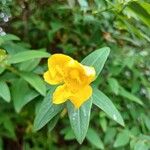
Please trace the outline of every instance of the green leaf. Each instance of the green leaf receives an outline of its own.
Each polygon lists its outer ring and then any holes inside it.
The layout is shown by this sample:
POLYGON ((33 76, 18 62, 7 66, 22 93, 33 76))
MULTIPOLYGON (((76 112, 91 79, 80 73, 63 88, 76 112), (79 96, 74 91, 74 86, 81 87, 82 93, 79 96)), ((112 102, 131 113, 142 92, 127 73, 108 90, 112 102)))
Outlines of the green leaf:
POLYGON ((57 115, 53 118, 52 118, 48 124, 48 132, 51 132, 53 130, 57 123, 59 119, 59 116, 57 115))
POLYGON ((143 102, 137 97, 123 88, 123 87, 120 86, 119 92, 119 96, 120 95, 126 98, 131 101, 138 103, 138 104, 143 105, 143 102))
POLYGON ((5 70, 6 69, 0 66, 0 74, 2 74, 5 70))
MULTIPOLYGON (((9 117, 10 116, 8 116, 4 119, 3 124, 5 128, 8 132, 8 136, 11 138, 16 138, 15 131, 15 127, 13 123, 9 117)), ((7 133, 7 132, 6 131, 6 133, 7 133)))
POLYGON ((108 144, 113 142, 114 140, 115 134, 116 136, 117 128, 113 127, 110 128, 108 128, 105 134, 104 141, 105 144, 108 144))
POLYGON ((50 30, 54 33, 55 33, 61 29, 62 27, 63 29, 63 24, 61 22, 57 21, 55 22, 51 22, 50 24, 52 29, 50 30))
POLYGON ((29 87, 27 83, 27 82, 22 79, 19 79, 15 80, 15 81, 11 89, 12 89, 11 92, 12 90, 11 94, 12 92, 12 97, 14 105, 14 107, 16 111, 16 112, 20 112, 23 107, 24 106, 32 100, 39 95, 39 94, 30 88, 29 87))
POLYGON ((6 102, 10 102, 11 98, 10 95, 10 91, 8 85, 7 86, 6 82, 2 81, 0 81, 0 95, 6 102))
POLYGON ((128 130, 124 130, 118 134, 114 143, 114 147, 126 146, 124 145, 128 144, 130 138, 128 137, 130 137, 129 132, 128 130))
POLYGON ((67 140, 71 140, 75 139, 75 137, 74 132, 70 129, 66 131, 65 134, 64 139, 67 140))
POLYGON ((92 95, 93 99, 93 103, 101 109, 111 118, 115 121, 119 123, 120 125, 124 126, 124 122, 122 117, 120 113, 118 111, 114 105, 111 101, 106 95, 96 88, 93 88, 93 97, 92 95))
POLYGON ((0 37, 1 38, 5 41, 10 41, 14 40, 17 41, 21 39, 15 35, 11 34, 7 34, 0 37))
POLYGON ((95 68, 96 72, 96 76, 98 76, 101 71, 102 70, 107 59, 110 52, 110 48, 106 47, 99 49, 93 52, 83 59, 81 63, 85 64, 83 65, 93 66, 95 68))
POLYGON ((139 139, 143 141, 143 140, 148 142, 149 140, 150 142, 150 136, 149 135, 145 135, 141 134, 139 137, 139 139))
POLYGON ((105 117, 102 118, 101 117, 99 122, 104 133, 105 131, 106 133, 107 127, 107 121, 105 117))
POLYGON ((29 72, 20 72, 20 76, 25 80, 36 90, 42 95, 45 96, 46 92, 46 87, 44 81, 40 78, 42 77, 40 77, 36 74, 29 72))
POLYGON ((140 2, 140 4, 150 15, 150 3, 146 2, 140 2))
POLYGON ((144 117, 143 117, 145 125, 150 132, 150 118, 148 116, 144 115, 144 117))
POLYGON ((40 62, 41 59, 33 59, 31 60, 30 60, 23 62, 19 64, 19 70, 20 70, 24 71, 29 72, 36 68, 40 62))
POLYGON ((109 78, 108 81, 110 87, 113 93, 114 92, 117 96, 119 91, 119 86, 118 81, 114 78, 109 78))
POLYGON ((12 55, 9 57, 8 58, 8 63, 13 64, 22 62, 33 59, 38 58, 46 58, 50 56, 50 54, 46 52, 42 51, 32 50, 28 51, 25 51, 12 55))
POLYGON ((150 14, 137 2, 131 2, 128 6, 137 16, 140 20, 141 19, 142 22, 143 20, 143 24, 144 23, 148 26, 150 27, 150 14))
POLYGON ((92 98, 89 99, 89 100, 78 109, 77 110, 71 102, 67 102, 67 106, 70 122, 72 128, 76 137, 77 141, 81 144, 83 141, 86 135, 88 129, 90 118, 91 109, 92 103, 92 98))
POLYGON ((93 145, 97 148, 100 149, 104 149, 104 146, 101 140, 99 135, 98 134, 94 129, 90 128, 89 128, 86 136, 87 140, 93 145))
POLYGON ((135 150, 149 150, 150 147, 147 146, 144 141, 139 141, 135 144, 134 149, 135 150))
POLYGON ((3 44, 3 48, 6 50, 9 55, 14 55, 21 52, 25 51, 29 51, 29 47, 27 47, 22 43, 21 43, 7 42, 3 44))
MULTIPOLYGON (((126 29, 130 32, 131 32, 132 35, 135 35, 139 37, 140 38, 144 38, 148 41, 150 41, 150 38, 140 30, 136 28, 135 28, 134 24, 129 23, 129 22, 122 17, 122 19, 120 16, 120 18, 126 26, 126 29)), ((127 40, 138 46, 140 46, 140 42, 134 41, 128 38, 123 37, 125 41, 126 40, 127 40)))
POLYGON ((3 61, 7 56, 6 51, 2 49, 0 49, 0 64, 4 62, 3 61))
POLYGON ((52 103, 52 94, 54 90, 55 89, 51 88, 47 95, 45 97, 40 106, 35 118, 34 123, 34 131, 36 131, 40 129, 44 126, 50 121, 64 108, 63 105, 56 105, 52 103))

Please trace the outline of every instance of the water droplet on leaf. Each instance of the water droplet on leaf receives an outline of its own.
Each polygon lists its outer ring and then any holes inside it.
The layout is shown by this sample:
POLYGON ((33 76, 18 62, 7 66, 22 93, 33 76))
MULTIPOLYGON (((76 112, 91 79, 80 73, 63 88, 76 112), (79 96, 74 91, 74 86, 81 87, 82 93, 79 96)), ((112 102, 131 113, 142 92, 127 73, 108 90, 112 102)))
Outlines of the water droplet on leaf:
POLYGON ((114 115, 113 113, 113 118, 116 122, 117 118, 115 114, 114 115))

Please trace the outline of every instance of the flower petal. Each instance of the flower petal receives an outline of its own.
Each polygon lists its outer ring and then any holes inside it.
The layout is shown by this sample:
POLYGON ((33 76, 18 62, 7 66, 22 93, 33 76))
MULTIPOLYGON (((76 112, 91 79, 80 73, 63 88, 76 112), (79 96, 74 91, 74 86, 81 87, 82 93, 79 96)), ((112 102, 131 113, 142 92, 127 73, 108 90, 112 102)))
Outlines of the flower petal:
POLYGON ((59 104, 63 103, 69 98, 71 93, 70 92, 65 84, 63 85, 61 85, 57 87, 53 94, 53 103, 55 104, 59 104))
POLYGON ((65 65, 67 65, 67 64, 71 59, 72 61, 72 58, 68 56, 61 54, 55 54, 51 56, 48 60, 48 69, 49 69, 48 71, 44 73, 44 78, 46 82, 53 85, 63 83, 64 81, 65 69, 65 65))
POLYGON ((63 68, 69 61, 74 60, 72 58, 66 55, 62 54, 55 54, 51 56, 48 60, 48 66, 49 70, 56 70, 54 71, 58 70, 55 68, 60 67, 62 70, 63 68))
POLYGON ((83 68, 84 67, 85 74, 87 78, 87 84, 89 84, 93 81, 94 81, 96 74, 94 67, 85 66, 84 64, 83 68))
POLYGON ((43 76, 45 81, 50 84, 53 85, 59 84, 63 82, 63 79, 59 76, 52 77, 51 73, 49 72, 51 71, 46 71, 43 76))
POLYGON ((95 69, 92 67, 87 66, 83 65, 77 61, 68 56, 61 54, 53 54, 48 60, 48 71, 44 73, 44 78, 46 82, 53 85, 57 84, 64 83, 64 84, 57 87, 53 94, 53 103, 55 104, 59 104, 63 103, 67 100, 70 99, 70 100, 74 105, 77 108, 79 108, 83 103, 89 99, 92 94, 92 89, 90 85, 89 85, 95 78, 95 69))
POLYGON ((71 90, 73 91, 71 92, 75 92, 77 91, 84 85, 84 81, 82 77, 84 74, 84 70, 83 66, 77 61, 74 60, 70 61, 67 65, 66 72, 67 76, 65 78, 65 82, 69 88, 71 90))
POLYGON ((92 67, 86 66, 79 63, 78 61, 72 60, 73 61, 69 61, 69 64, 68 62, 66 70, 67 74, 66 72, 67 75, 65 79, 65 82, 70 89, 71 90, 75 92, 79 90, 82 87, 84 87, 88 85, 95 79, 95 75, 96 73, 94 68, 92 67))
POLYGON ((85 86, 85 87, 80 89, 77 93, 71 95, 69 99, 70 99, 70 100, 74 105, 77 109, 78 108, 86 101, 90 98, 92 94, 92 90, 91 86, 87 85, 89 86, 85 86))

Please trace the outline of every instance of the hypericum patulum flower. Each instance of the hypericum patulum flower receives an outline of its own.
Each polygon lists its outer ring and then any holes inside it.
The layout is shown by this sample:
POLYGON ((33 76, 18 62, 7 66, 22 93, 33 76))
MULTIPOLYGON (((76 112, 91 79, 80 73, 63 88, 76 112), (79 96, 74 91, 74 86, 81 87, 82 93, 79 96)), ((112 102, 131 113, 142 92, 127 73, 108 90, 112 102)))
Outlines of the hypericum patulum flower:
POLYGON ((76 108, 78 108, 86 101, 91 97, 92 93, 92 88, 90 85, 90 84, 95 78, 95 69, 92 67, 83 65, 77 61, 70 57, 66 55, 62 54, 53 54, 48 60, 48 72, 47 70, 44 74, 44 80, 51 85, 55 85, 59 84, 59 85, 56 89, 53 94, 53 98, 52 102, 55 104, 59 104, 63 103, 68 100, 69 100, 73 103, 76 108))

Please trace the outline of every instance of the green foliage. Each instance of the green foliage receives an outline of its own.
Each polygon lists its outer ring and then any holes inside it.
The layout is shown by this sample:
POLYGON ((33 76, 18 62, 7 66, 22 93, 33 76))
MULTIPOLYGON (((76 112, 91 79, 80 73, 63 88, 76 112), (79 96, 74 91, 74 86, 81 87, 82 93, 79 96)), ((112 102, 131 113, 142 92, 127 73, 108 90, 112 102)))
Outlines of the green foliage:
MULTIPOLYGON (((90 119, 90 115, 91 111, 92 101, 94 102, 94 99, 98 104, 98 106, 100 106, 99 103, 100 99, 105 102, 106 101, 106 105, 103 104, 100 108, 103 107, 106 112, 108 112, 109 116, 113 116, 113 119, 119 122, 122 125, 124 125, 123 119, 122 118, 118 111, 117 111, 115 107, 111 102, 107 102, 108 101, 102 94, 97 96, 97 94, 94 90, 93 92, 93 96, 83 105, 78 109, 75 108, 71 102, 67 102, 67 108, 71 126, 74 132, 76 138, 79 143, 81 144, 86 136, 89 124, 90 119), (108 104, 111 104, 110 108, 106 108, 110 105, 108 104), (112 112, 109 112, 109 111, 111 107, 112 112), (114 114, 116 118, 114 119, 114 114)), ((34 125, 35 130, 37 130, 44 126, 47 123, 59 112, 62 110, 61 104, 60 106, 56 106, 48 101, 52 101, 51 94, 52 95, 50 92, 51 95, 47 96, 47 97, 43 103, 40 107, 37 115, 36 116, 35 122, 34 125), (48 97, 50 99, 47 101, 48 97), (48 106, 49 104, 49 108, 48 106)), ((97 50, 86 57, 82 62, 87 65, 92 66, 96 69, 97 75, 99 74, 102 69, 110 51, 109 48, 103 48, 99 50, 97 50), (102 61, 97 61, 100 60, 102 61)))
POLYGON ((31 89, 25 81, 21 79, 19 79, 14 82, 16 83, 12 85, 12 91, 11 89, 13 104, 14 102, 14 107, 16 111, 16 112, 20 112, 23 107, 24 106, 32 100, 39 95, 38 93, 31 89))
POLYGON ((33 51, 27 51, 15 54, 16 55, 12 55, 9 59, 8 57, 8 63, 12 64, 17 63, 18 63, 26 61, 37 58, 43 58, 41 57, 45 58, 43 57, 49 57, 49 54, 45 52, 40 51, 36 51, 32 50, 33 51))
POLYGON ((56 106, 52 103, 51 98, 52 92, 55 91, 51 89, 47 95, 46 94, 45 98, 38 109, 34 123, 34 129, 35 131, 40 129, 46 124, 54 117, 63 109, 63 106, 59 105, 56 105, 56 106))
POLYGON ((92 94, 93 102, 93 103, 101 109, 111 118, 123 126, 124 126, 124 122, 120 114, 109 98, 99 90, 95 88, 94 87, 93 96, 92 94))
POLYGON ((46 87, 42 79, 37 75, 33 73, 25 72, 20 72, 19 75, 26 81, 34 88, 36 89, 34 90, 37 90, 41 95, 45 96, 46 92, 46 87))
POLYGON ((69 117, 71 126, 73 130, 77 140, 80 144, 82 143, 86 135, 88 129, 90 118, 91 109, 92 103, 92 98, 89 100, 83 105, 78 109, 75 109, 73 105, 69 102, 67 105, 69 117))
POLYGON ((128 130, 127 130, 123 130, 120 134, 119 132, 114 143, 114 147, 126 146, 124 145, 128 144, 129 140, 130 137, 129 132, 128 130))
POLYGON ((21 149, 20 146, 27 150, 59 149, 64 150, 69 149, 74 150, 79 149, 83 150, 106 149, 115 149, 120 150, 125 149, 146 150, 150 149, 150 138, 149 134, 150 130, 150 73, 150 6, 149 1, 145 0, 134 1, 130 0, 118 1, 120 0, 107 1, 93 0, 95 1, 79 0, 55 1, 39 0, 38 2, 30 0, 26 1, 18 1, 2 0, 0 3, 0 117, 0 150, 9 149, 21 149), (42 78, 42 74, 46 70, 47 58, 54 53, 62 53, 67 54, 87 65, 94 66, 97 73, 97 78, 93 85, 93 96, 79 110, 75 110, 70 101, 63 105, 56 105, 52 104, 51 99, 53 88, 45 83, 42 78), (109 55, 109 48, 112 50, 109 55), (83 144, 79 146, 78 142, 83 144), (79 141, 75 142, 75 138, 79 141))
POLYGON ((10 102, 11 97, 10 99, 10 93, 8 85, 7 86, 6 82, 2 81, 0 81, 0 95, 5 101, 10 102))
POLYGON ((104 149, 104 146, 99 136, 95 130, 91 128, 89 128, 86 136, 87 140, 93 145, 97 148, 100 149, 104 149))
POLYGON ((102 48, 98 50, 95 51, 82 60, 82 63, 89 66, 93 66, 94 67, 96 71, 96 75, 98 76, 99 75, 101 71, 104 66, 106 60, 110 52, 110 49, 107 47, 103 47, 105 48, 102 48))

